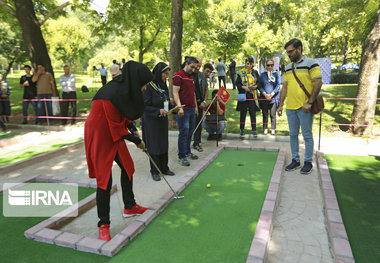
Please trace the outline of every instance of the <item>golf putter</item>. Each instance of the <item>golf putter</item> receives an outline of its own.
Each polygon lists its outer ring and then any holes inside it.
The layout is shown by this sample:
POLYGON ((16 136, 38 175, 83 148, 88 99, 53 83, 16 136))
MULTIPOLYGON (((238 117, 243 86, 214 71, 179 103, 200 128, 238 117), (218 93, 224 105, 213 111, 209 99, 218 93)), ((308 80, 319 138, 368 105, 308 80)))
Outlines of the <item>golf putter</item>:
POLYGON ((171 186, 168 182, 163 174, 148 152, 147 151, 145 148, 144 151, 146 153, 150 160, 153 164, 155 167, 159 172, 161 176, 165 181, 166 183, 174 194, 175 195, 174 199, 179 200, 179 199, 183 199, 185 197, 183 196, 178 196, 178 195, 171 186))

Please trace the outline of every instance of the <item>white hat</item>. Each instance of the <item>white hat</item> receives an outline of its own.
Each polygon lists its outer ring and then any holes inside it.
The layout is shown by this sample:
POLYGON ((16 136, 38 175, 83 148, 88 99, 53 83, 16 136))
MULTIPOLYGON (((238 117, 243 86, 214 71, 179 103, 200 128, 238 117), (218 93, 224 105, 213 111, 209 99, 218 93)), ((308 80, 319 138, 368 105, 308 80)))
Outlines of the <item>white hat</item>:
POLYGON ((109 69, 112 76, 113 77, 117 76, 118 74, 119 76, 119 65, 115 64, 111 65, 109 69))

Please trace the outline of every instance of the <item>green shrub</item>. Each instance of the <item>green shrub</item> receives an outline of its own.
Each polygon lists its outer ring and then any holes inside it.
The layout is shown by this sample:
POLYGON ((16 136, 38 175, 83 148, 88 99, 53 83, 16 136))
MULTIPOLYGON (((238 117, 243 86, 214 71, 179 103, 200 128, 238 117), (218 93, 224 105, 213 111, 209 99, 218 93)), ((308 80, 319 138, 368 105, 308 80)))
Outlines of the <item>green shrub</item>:
POLYGON ((352 83, 357 84, 358 82, 359 75, 357 74, 351 74, 339 73, 341 74, 336 74, 332 75, 331 82, 331 84, 345 84, 352 83))

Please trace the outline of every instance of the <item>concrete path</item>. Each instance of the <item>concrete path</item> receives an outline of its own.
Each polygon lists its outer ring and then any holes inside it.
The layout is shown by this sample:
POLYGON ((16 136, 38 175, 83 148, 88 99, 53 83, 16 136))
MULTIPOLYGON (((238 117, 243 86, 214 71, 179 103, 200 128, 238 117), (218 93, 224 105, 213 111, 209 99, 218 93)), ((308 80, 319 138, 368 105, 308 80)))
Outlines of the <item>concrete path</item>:
MULTIPOLYGON (((285 172, 280 192, 280 202, 275 215, 272 239, 269 245, 268 262, 308 262, 334 262, 330 250, 323 209, 323 204, 320 186, 318 180, 318 173, 315 168, 310 175, 301 175, 298 170, 291 172, 285 172)), ((78 178, 79 179, 88 177, 84 148, 80 147, 64 155, 5 174, 0 175, 0 186, 6 182, 16 182, 34 175, 39 174, 78 178)), ((144 153, 129 142, 128 146, 134 159, 136 170, 134 177, 134 190, 137 202, 142 205, 148 206, 169 190, 164 181, 156 182, 151 179, 148 160, 144 153)), ((367 155, 380 155, 380 140, 348 139, 327 138, 322 140, 322 151, 326 153, 336 153, 341 154, 345 153, 367 155)), ((227 145, 271 146, 287 148, 287 164, 291 161, 288 137, 259 135, 257 141, 251 138, 241 141, 237 135, 229 134, 220 144, 227 145)), ((76 233, 82 233, 93 238, 97 236, 96 222, 97 224, 96 208, 93 208, 64 227, 64 230, 76 233)), ((191 170, 193 165, 197 164, 199 160, 191 161, 192 166, 186 167, 180 166, 177 161, 177 132, 170 132, 169 141, 169 167, 177 174, 167 178, 170 183, 174 183, 191 170)), ((114 235, 129 224, 133 219, 123 219, 121 215, 122 211, 121 190, 111 197, 111 235, 114 235)), ((203 146, 205 151, 201 153, 195 152, 201 159, 209 154, 215 147, 215 142, 209 142, 205 140, 207 134, 203 134, 203 146)), ((115 163, 113 169, 113 179, 120 189, 120 170, 115 163)), ((80 129, 75 129, 75 132, 71 131, 72 136, 83 136, 80 129)), ((303 156, 303 144, 301 144, 301 156, 303 156)), ((2 152, 6 152, 7 147, 3 147, 2 152)), ((313 166, 317 167, 314 161, 313 166)))

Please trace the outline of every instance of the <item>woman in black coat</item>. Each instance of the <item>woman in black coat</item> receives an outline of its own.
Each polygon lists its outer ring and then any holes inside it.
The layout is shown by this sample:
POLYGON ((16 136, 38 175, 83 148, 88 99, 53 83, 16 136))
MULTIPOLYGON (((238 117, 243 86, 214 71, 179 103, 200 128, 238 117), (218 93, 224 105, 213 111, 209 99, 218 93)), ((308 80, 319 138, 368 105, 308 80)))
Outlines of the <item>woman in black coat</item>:
POLYGON ((245 67, 238 72, 236 84, 238 89, 239 94, 246 94, 246 100, 242 101, 238 101, 236 110, 240 112, 240 137, 243 139, 245 135, 245 130, 244 132, 247 110, 249 110, 250 117, 252 125, 252 132, 255 139, 257 137, 256 124, 256 112, 260 111, 259 103, 258 98, 258 91, 261 87, 261 81, 258 72, 253 68, 254 62, 253 57, 248 57, 245 62, 245 67))
MULTIPOLYGON (((170 102, 169 91, 165 81, 168 79, 170 69, 168 65, 160 61, 154 68, 152 72, 155 78, 149 84, 143 94, 144 95, 145 111, 142 117, 142 136, 148 152, 163 174, 168 175, 176 175, 168 168, 168 122, 167 113, 173 106, 170 102)), ((151 168, 150 170, 153 180, 160 181, 159 171, 155 167, 151 161, 150 163, 151 168)))

